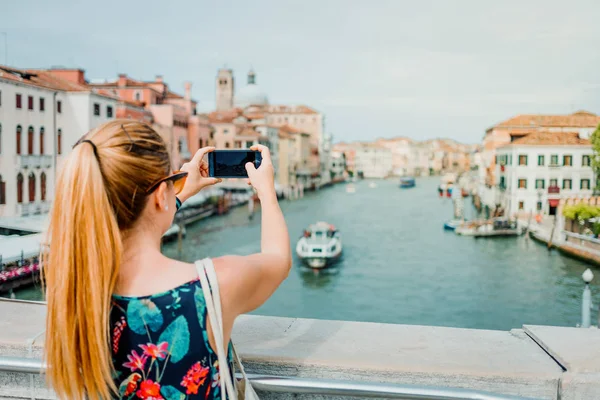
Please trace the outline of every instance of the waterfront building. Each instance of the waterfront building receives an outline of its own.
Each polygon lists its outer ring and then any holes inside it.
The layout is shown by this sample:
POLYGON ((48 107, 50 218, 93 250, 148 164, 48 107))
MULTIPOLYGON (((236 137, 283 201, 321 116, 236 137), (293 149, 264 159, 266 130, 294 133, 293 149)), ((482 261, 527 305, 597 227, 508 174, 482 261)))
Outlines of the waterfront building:
POLYGON ((121 73, 115 81, 97 81, 88 84, 99 92, 113 95, 126 102, 130 102, 149 111, 152 116, 152 126, 164 138, 171 153, 172 163, 178 169, 183 163, 191 160, 192 150, 197 150, 200 146, 210 144, 210 127, 206 117, 197 116, 196 110, 197 102, 191 98, 191 82, 186 82, 184 86, 185 91, 183 96, 170 90, 162 76, 158 75, 154 81, 144 81, 133 79, 121 73))
POLYGON ((498 195, 494 190, 497 184, 496 169, 496 150, 500 147, 510 144, 514 137, 524 136, 538 131, 553 132, 580 132, 585 135, 591 134, 600 123, 600 116, 586 111, 579 111, 574 113, 565 115, 521 114, 501 122, 487 129, 482 144, 481 159, 482 163, 480 167, 485 169, 485 181, 480 185, 478 192, 483 204, 490 208, 495 208, 498 195))
POLYGON ((114 96, 98 93, 86 84, 84 70, 77 69, 25 70, 0 65, 0 217, 15 217, 47 213, 54 193, 54 185, 57 166, 79 138, 91 129, 115 117, 118 101, 114 96))
POLYGON ((542 214, 555 215, 561 198, 586 197, 591 195, 594 185, 594 174, 590 164, 593 154, 588 131, 583 130, 578 132, 565 132, 537 131, 524 136, 520 135, 512 135, 510 143, 498 148, 495 161, 496 174, 498 178, 496 203, 502 205, 509 215, 520 214, 542 214))
POLYGON ((412 147, 414 141, 412 139, 401 137, 385 139, 377 139, 375 143, 383 147, 390 149, 392 153, 392 175, 398 176, 413 175, 414 167, 410 164, 411 159, 412 147))
POLYGON ((329 166, 330 174, 330 181, 336 183, 334 182, 339 182, 345 179, 346 171, 346 162, 345 153, 337 151, 332 151, 330 159, 330 168, 329 166))
POLYGON ((361 146, 356 149, 355 160, 355 166, 357 173, 365 178, 385 178, 391 175, 393 168, 392 151, 388 148, 369 143, 361 146))

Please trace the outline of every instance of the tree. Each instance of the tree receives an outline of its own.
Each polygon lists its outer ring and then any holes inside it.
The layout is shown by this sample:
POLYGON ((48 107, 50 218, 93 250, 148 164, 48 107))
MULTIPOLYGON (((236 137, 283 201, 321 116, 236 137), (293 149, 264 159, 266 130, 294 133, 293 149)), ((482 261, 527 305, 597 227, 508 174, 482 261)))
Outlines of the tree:
POLYGON ((600 124, 592 134, 590 138, 590 143, 591 141, 593 151, 593 155, 591 158, 591 164, 595 177, 595 185, 594 192, 599 194, 600 190, 600 131, 600 124))

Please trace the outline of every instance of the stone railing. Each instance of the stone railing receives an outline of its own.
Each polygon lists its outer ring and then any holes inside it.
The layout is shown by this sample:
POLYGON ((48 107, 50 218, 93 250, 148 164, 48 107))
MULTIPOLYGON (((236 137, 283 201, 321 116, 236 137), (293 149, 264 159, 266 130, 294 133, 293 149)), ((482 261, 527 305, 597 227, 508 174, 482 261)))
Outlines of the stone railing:
POLYGON ((600 240, 592 237, 567 231, 562 231, 565 235, 565 242, 569 244, 573 244, 580 247, 598 252, 600 252, 600 240))
MULTIPOLYGON (((463 390, 464 397, 406 396, 377 396, 382 397, 433 399, 506 399, 510 395, 538 399, 594 399, 600 391, 600 360, 594 350, 600 348, 600 332, 596 329, 527 326, 509 332, 435 327, 269 317, 248 315, 238 318, 234 328, 233 337, 249 373, 291 379, 287 393, 261 392, 261 398, 315 398, 316 392, 298 390, 298 382, 330 381, 357 382, 374 387, 405 388, 407 384, 417 388, 448 387, 463 390), (489 392, 496 396, 468 395, 470 390, 489 392)), ((39 363, 42 353, 45 305, 0 301, 0 356, 9 365, 12 357, 39 363)), ((3 370, 0 361, 0 398, 53 398, 52 392, 46 388, 41 377, 26 374, 27 369, 3 370)), ((320 398, 339 398, 340 391, 325 390, 320 398)), ((264 386, 256 386, 269 391, 268 378, 264 386)))

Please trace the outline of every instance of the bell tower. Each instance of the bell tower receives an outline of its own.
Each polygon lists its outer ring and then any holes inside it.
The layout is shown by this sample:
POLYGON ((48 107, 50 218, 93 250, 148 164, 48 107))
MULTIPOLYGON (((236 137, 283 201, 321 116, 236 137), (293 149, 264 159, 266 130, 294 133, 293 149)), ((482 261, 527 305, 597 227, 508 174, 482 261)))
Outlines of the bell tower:
POLYGON ((223 111, 233 109, 234 85, 233 71, 230 69, 221 68, 223 69, 219 69, 216 79, 216 99, 215 97, 216 109, 218 111, 223 111))

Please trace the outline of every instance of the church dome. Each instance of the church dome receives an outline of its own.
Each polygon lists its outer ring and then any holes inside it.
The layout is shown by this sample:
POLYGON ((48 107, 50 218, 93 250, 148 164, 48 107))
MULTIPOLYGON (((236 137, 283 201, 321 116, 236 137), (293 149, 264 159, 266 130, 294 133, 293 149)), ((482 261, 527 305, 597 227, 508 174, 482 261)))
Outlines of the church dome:
POLYGON ((234 99, 235 107, 244 108, 253 105, 268 105, 268 99, 266 94, 262 90, 256 83, 256 74, 251 69, 248 75, 248 81, 247 85, 239 90, 234 99))

